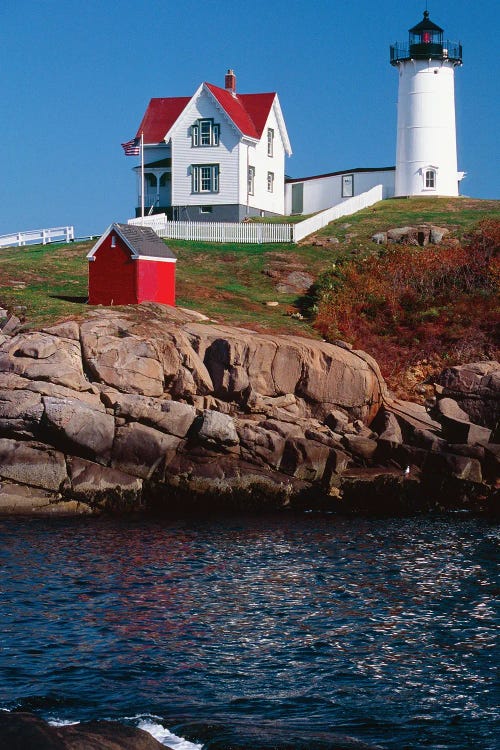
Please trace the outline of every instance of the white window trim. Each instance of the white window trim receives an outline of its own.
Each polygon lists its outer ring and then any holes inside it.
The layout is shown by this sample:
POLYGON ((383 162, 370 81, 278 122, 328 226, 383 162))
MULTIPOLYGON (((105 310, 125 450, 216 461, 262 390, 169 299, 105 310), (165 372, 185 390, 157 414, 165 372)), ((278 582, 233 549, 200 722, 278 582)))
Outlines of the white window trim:
POLYGON ((437 168, 432 166, 428 166, 422 170, 423 182, 423 191, 435 192, 437 189, 437 179, 438 177, 437 168), (433 186, 427 184, 428 179, 428 175, 432 175, 433 186))
POLYGON ((255 166, 249 166, 248 168, 247 183, 247 187, 248 195, 254 195, 255 191, 255 166))
POLYGON ((218 193, 219 191, 220 164, 196 164, 191 166, 192 186, 192 193, 197 194, 218 193), (209 180, 209 187, 204 189, 203 186, 205 180, 209 180), (203 170, 209 170, 208 175, 203 174, 203 170))
POLYGON ((267 189, 269 193, 273 193, 274 191, 274 182, 275 176, 273 172, 269 171, 268 170, 267 177, 267 189))
POLYGON ((354 197, 354 173, 346 173, 341 176, 341 198, 347 198, 354 197))
POLYGON ((272 158, 274 155, 274 129, 268 127, 267 132, 267 155, 272 158))
POLYGON ((199 148, 218 147, 220 142, 220 124, 214 122, 212 118, 199 118, 191 127, 191 146, 195 148, 199 148), (204 125, 208 125, 208 142, 202 143, 202 128, 204 125))

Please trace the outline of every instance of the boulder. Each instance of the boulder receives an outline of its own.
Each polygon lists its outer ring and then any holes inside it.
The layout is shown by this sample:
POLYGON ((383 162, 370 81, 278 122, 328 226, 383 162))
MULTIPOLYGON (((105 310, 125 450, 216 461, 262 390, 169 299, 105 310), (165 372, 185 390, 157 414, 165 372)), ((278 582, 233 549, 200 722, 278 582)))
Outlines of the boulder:
POLYGON ((149 396, 159 396, 163 394, 164 373, 159 354, 151 341, 137 337, 129 333, 126 323, 113 322, 113 325, 102 325, 92 320, 82 324, 81 329, 82 348, 85 365, 96 380, 116 388, 125 393, 137 393, 149 396))
POLYGON ((317 481, 322 479, 331 450, 328 446, 310 440, 300 439, 287 439, 282 459, 280 465, 280 470, 297 478, 308 481, 317 481))
POLYGON ((77 322, 69 320, 43 329, 44 332, 57 337, 70 339, 75 341, 79 341, 80 335, 80 329, 77 322))
POLYGON ((424 469, 427 474, 431 475, 436 474, 448 477, 453 477, 458 479, 480 484, 482 481, 481 464, 477 459, 444 452, 438 453, 429 452, 426 457, 424 464, 424 469))
POLYGON ((373 359, 364 353, 350 351, 324 342, 295 337, 287 337, 253 333, 245 330, 226 327, 191 324, 186 327, 194 347, 207 367, 217 397, 238 402, 246 397, 246 406, 255 411, 261 408, 251 401, 251 393, 263 397, 275 398, 289 394, 296 398, 305 416, 323 418, 335 407, 345 408, 354 418, 371 419, 378 409, 385 386, 377 365, 373 359), (243 368, 247 376, 244 378, 239 368, 243 368))
POLYGON ((131 475, 145 479, 149 479, 157 469, 161 469, 175 454, 181 442, 180 438, 163 433, 157 430, 138 423, 130 423, 117 428, 112 454, 112 467, 131 475))
POLYGON ((198 441, 212 445, 229 447, 238 445, 239 439, 233 418, 231 416, 218 412, 210 410, 203 410, 201 422, 197 432, 198 441))
POLYGON ((468 414, 460 408, 457 402, 450 398, 441 398, 436 405, 436 415, 437 419, 448 418, 453 420, 470 421, 468 414))
POLYGON ((0 436, 16 436, 31 439, 35 434, 42 417, 44 410, 40 395, 27 390, 0 390, 0 436))
POLYGON ((44 422, 48 432, 55 444, 68 453, 74 451, 97 457, 100 461, 105 463, 109 460, 111 449, 113 443, 115 427, 114 418, 104 412, 94 410, 86 404, 74 399, 61 399, 48 396, 44 396, 43 401, 45 409, 44 422))
POLYGON ((14 315, 8 316, 2 316, 2 320, 0 322, 0 329, 5 336, 10 336, 14 334, 21 324, 20 319, 14 315))
POLYGON ((488 361, 452 367, 444 370, 436 380, 443 397, 449 397, 455 400, 461 409, 466 412, 470 420, 474 423, 493 430, 497 427, 500 417, 500 364, 495 361, 488 361))
POLYGON ((92 389, 83 372, 80 347, 78 342, 58 338, 50 335, 37 332, 19 334, 8 340, 0 346, 0 371, 11 372, 31 380, 48 381, 52 384, 65 386, 76 391, 86 391, 92 389))
POLYGON ((68 461, 68 470, 71 486, 71 494, 75 497, 92 506, 98 505, 107 509, 117 509, 124 510, 129 502, 134 509, 139 505, 143 483, 142 479, 123 472, 115 468, 110 468, 76 457, 70 457, 68 461))
POLYGON ((52 726, 40 718, 29 713, 0 711, 0 746, 6 750, 91 750, 151 750, 165 750, 166 746, 161 744, 148 733, 140 729, 109 721, 98 721, 61 726, 52 726))
POLYGON ((242 457, 245 461, 261 462, 275 469, 279 469, 284 450, 286 439, 275 430, 270 430, 253 422, 246 422, 238 424, 238 433, 240 441, 242 457))
POLYGON ((450 230, 449 229, 432 225, 430 228, 430 242, 433 244, 439 244, 442 242, 443 238, 450 234, 450 230))
POLYGON ((6 438, 0 438, 0 476, 20 483, 58 492, 67 478, 66 465, 63 454, 45 445, 18 441, 6 438))
POLYGON ((303 271, 296 271, 289 272, 276 287, 276 289, 279 293, 283 293, 287 294, 292 293, 306 293, 314 283, 314 277, 303 271))
POLYGON ((63 500, 60 493, 47 491, 42 489, 19 484, 4 480, 0 480, 0 514, 37 516, 58 515, 78 515, 91 513, 91 509, 86 505, 73 500, 67 502, 63 500))
POLYGON ((443 397, 437 402, 434 412, 437 418, 443 426, 443 432, 444 436, 449 443, 461 443, 472 444, 483 442, 487 443, 490 439, 491 435, 491 430, 480 425, 472 424, 467 413, 458 404, 454 399, 443 397))
POLYGON ((193 406, 175 401, 169 400, 162 400, 137 394, 122 394, 114 389, 106 388, 102 393, 103 402, 109 407, 113 409, 115 416, 124 418, 128 421, 137 421, 178 437, 185 437, 192 425, 196 416, 196 412, 193 406))
POLYGON ((358 435, 345 435, 342 439, 342 443, 349 452, 355 456, 364 460, 365 461, 370 461, 373 457, 377 448, 377 441, 375 440, 358 435))

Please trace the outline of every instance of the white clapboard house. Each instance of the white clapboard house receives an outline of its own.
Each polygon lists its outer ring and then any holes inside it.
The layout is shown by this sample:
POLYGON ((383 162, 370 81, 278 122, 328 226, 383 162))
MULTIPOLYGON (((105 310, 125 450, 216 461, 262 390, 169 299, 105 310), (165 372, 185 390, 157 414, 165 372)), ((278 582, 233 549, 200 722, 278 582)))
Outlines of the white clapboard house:
MULTIPOLYGON (((144 201, 146 214, 165 213, 171 219, 193 221, 240 221, 249 216, 271 216, 284 214, 285 154, 291 155, 290 143, 277 93, 237 94, 235 72, 228 70, 224 89, 209 83, 202 83, 192 97, 151 98, 137 133, 136 140, 143 139, 144 159, 144 201)), ((138 178, 138 199, 137 216, 141 211, 141 166, 135 168, 138 178)))

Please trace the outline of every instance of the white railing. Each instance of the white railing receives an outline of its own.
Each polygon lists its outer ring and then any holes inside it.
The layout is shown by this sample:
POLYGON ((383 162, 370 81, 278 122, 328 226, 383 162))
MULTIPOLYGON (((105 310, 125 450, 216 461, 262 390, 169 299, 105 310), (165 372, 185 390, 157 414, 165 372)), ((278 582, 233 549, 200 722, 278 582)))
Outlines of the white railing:
POLYGON ((46 244, 55 241, 70 241, 74 239, 74 226, 72 226, 24 231, 10 234, 0 235, 0 247, 17 246, 23 246, 29 244, 46 244))
POLYGON ((325 210, 301 222, 297 223, 294 227, 294 241, 298 242, 313 233, 326 226, 331 222, 344 216, 350 215, 379 201, 383 200, 383 185, 378 185, 361 194, 348 199, 343 202, 325 210))
POLYGON ((247 223, 169 221, 164 213, 128 220, 129 224, 151 227, 160 237, 168 239, 192 240, 205 242, 265 243, 298 242, 339 218, 350 215, 383 199, 383 185, 379 185, 361 194, 348 199, 305 220, 294 224, 272 223, 247 223))

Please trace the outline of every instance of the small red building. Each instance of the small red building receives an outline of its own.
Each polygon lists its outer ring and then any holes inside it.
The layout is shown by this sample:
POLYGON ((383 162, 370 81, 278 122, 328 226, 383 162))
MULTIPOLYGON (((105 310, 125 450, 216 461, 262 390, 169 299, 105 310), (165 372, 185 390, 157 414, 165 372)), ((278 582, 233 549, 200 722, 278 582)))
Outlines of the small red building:
POLYGON ((151 228, 126 224, 113 223, 106 231, 88 254, 89 266, 89 305, 119 305, 136 304, 146 301, 157 302, 175 306, 175 280, 176 258, 172 251, 151 228))

